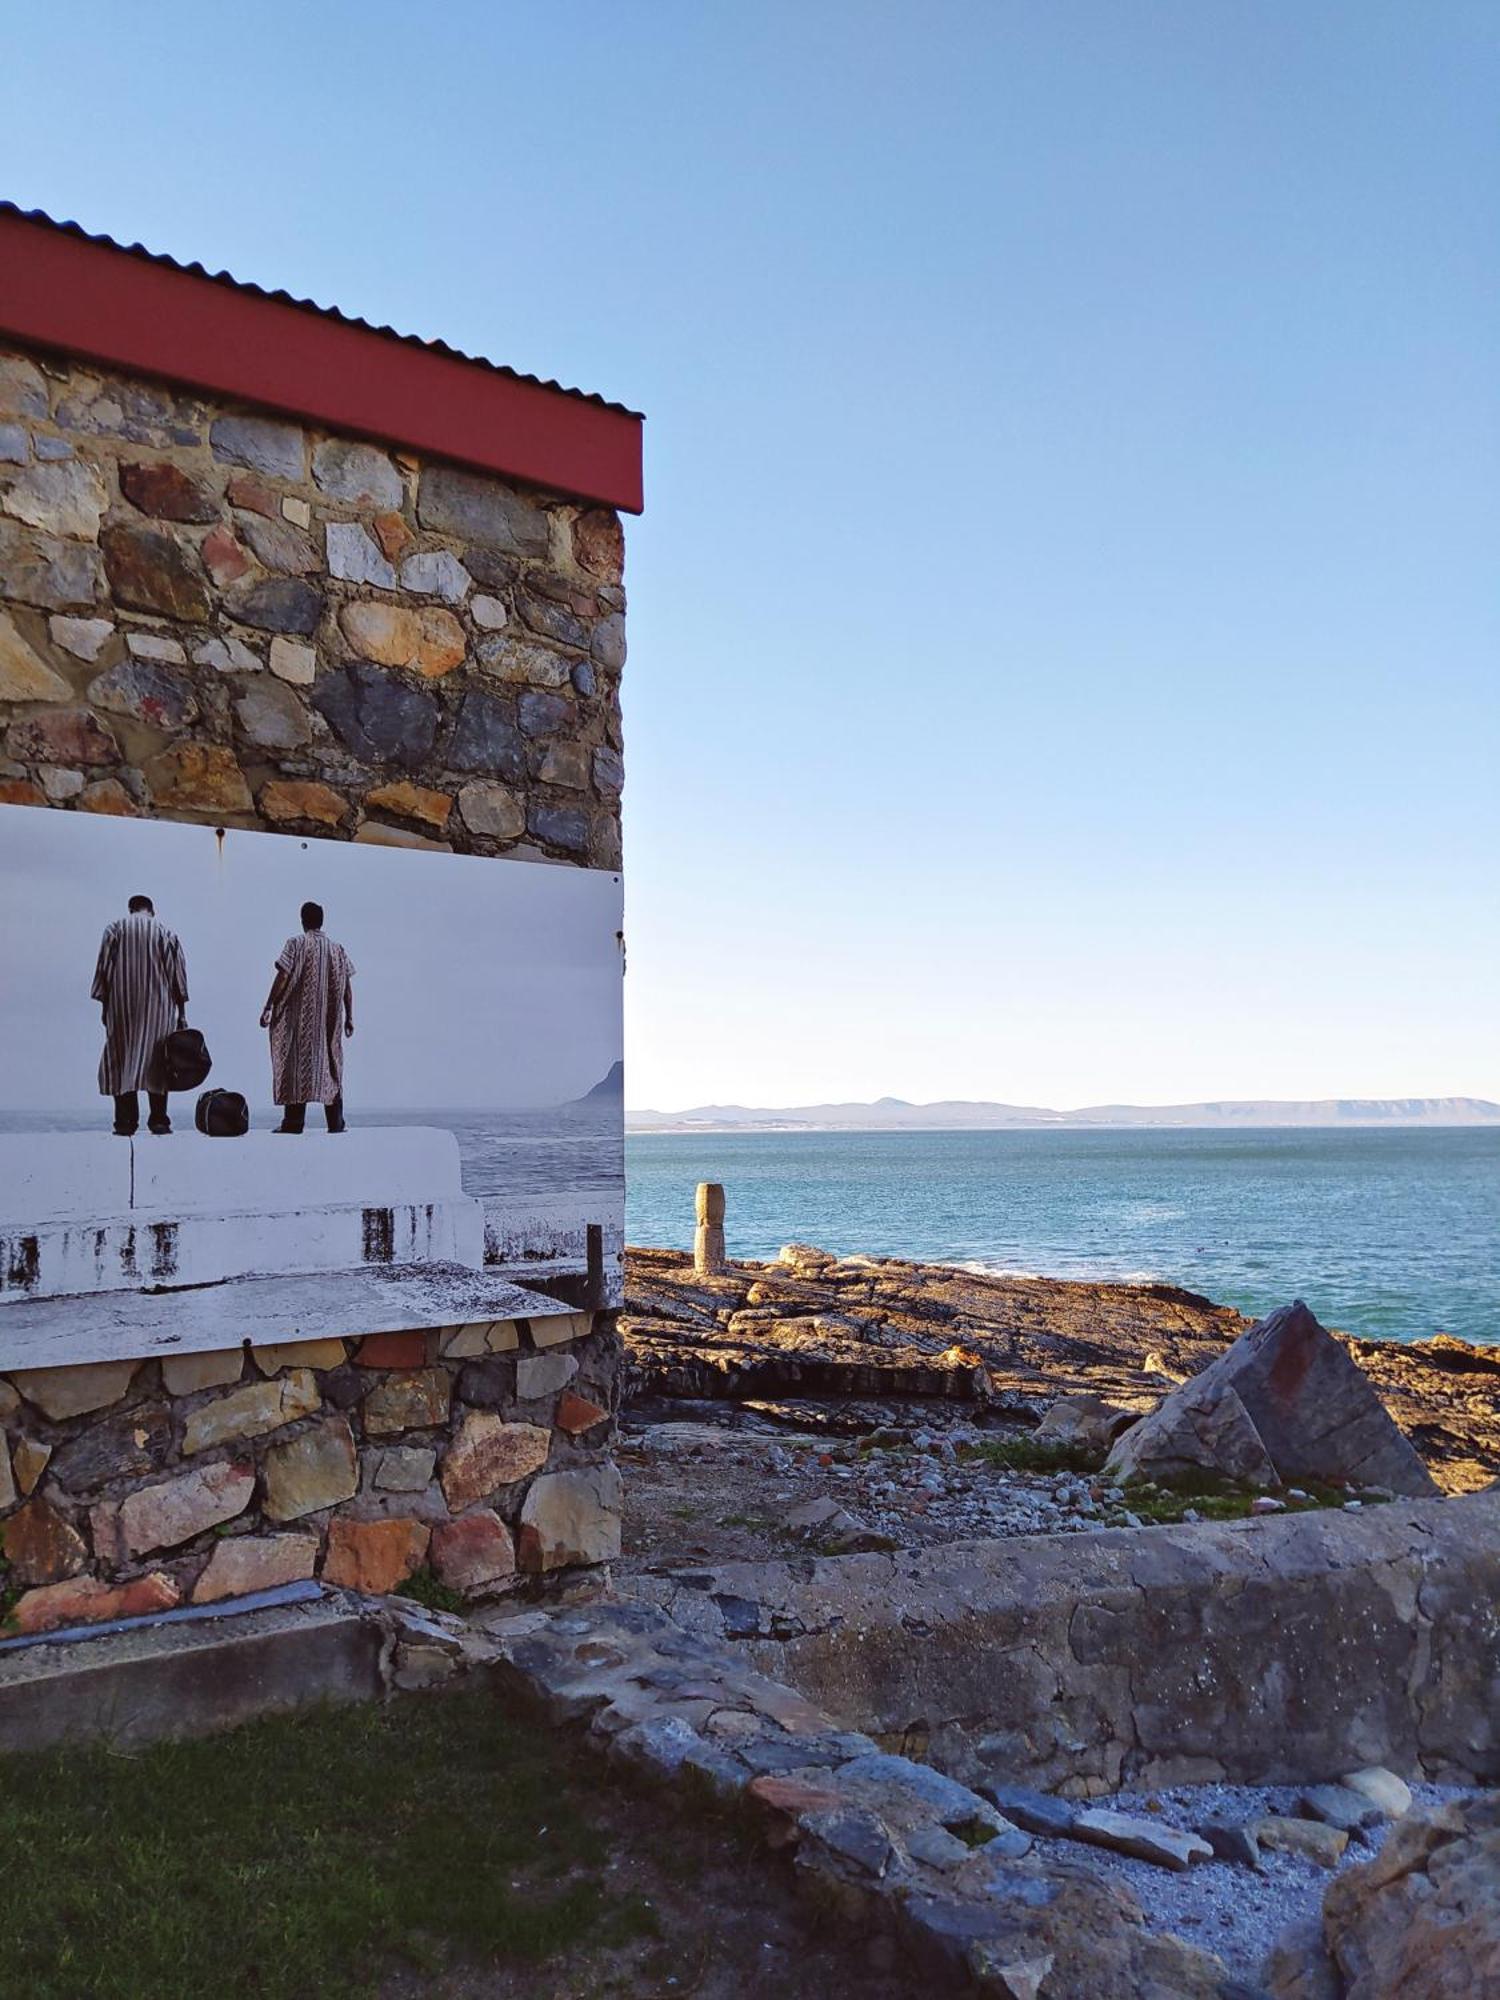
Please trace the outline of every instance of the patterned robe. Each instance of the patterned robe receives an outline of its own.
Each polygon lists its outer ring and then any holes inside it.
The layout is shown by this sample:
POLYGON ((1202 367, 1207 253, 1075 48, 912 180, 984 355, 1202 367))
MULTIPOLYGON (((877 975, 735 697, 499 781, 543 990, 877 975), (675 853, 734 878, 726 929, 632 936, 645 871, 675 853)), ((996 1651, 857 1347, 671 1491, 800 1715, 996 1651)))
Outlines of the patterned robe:
POLYGON ((99 1066, 98 1087, 103 1096, 122 1095, 138 1091, 165 1092, 168 1084, 158 1058, 159 1043, 176 1028, 188 995, 185 955, 177 936, 148 912, 140 911, 109 924, 102 936, 91 997, 104 1005, 105 1045, 99 1066))
POLYGON ((349 1015, 350 983, 355 970, 345 950, 319 930, 289 938, 275 964, 287 978, 287 988, 276 1005, 269 1031, 273 1077, 273 1101, 279 1106, 314 1103, 327 1104, 341 1096, 344 1031, 349 1015))

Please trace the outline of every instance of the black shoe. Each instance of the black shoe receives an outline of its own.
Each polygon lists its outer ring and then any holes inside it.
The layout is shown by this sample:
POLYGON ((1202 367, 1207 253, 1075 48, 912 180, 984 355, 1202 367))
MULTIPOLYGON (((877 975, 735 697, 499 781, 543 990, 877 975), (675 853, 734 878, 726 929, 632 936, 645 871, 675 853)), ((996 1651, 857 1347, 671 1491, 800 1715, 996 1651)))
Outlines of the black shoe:
POLYGON ((283 1123, 271 1129, 274 1134, 283 1135, 301 1136, 304 1128, 283 1123))
POLYGON ((347 1129, 346 1124, 341 1120, 336 1122, 327 1124, 326 1130, 330 1134, 343 1134, 347 1129))
POLYGON ((117 1125, 112 1128, 113 1136, 121 1136, 131 1138, 137 1135, 138 1127, 122 1127, 117 1125))
POLYGON ((148 1122, 148 1133, 157 1136, 166 1136, 171 1134, 173 1129, 170 1121, 153 1121, 148 1122))

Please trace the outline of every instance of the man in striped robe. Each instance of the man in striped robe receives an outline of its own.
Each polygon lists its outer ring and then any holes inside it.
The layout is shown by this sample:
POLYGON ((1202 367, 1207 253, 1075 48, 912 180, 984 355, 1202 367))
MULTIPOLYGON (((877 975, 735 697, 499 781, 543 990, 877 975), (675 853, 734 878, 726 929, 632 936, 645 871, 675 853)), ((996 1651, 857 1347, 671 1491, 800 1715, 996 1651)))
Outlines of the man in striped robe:
POLYGON ((151 898, 139 894, 129 899, 127 916, 108 925, 102 937, 91 995, 101 1006, 106 1038, 98 1075, 99 1091, 114 1099, 114 1133, 133 1137, 139 1126, 139 1090, 147 1091, 149 1104, 148 1128, 152 1134, 170 1134, 167 1082, 160 1055, 162 1039, 184 1023, 188 993, 185 957, 178 937, 156 918, 151 898))
POLYGON ((277 959, 273 984, 260 1021, 269 1030, 274 1102, 284 1110, 278 1133, 303 1134, 308 1103, 321 1103, 329 1133, 345 1131, 343 1092, 344 1041, 354 1034, 352 984, 354 968, 346 951, 323 932, 324 912, 320 905, 310 901, 301 906, 302 933, 287 940, 277 959))

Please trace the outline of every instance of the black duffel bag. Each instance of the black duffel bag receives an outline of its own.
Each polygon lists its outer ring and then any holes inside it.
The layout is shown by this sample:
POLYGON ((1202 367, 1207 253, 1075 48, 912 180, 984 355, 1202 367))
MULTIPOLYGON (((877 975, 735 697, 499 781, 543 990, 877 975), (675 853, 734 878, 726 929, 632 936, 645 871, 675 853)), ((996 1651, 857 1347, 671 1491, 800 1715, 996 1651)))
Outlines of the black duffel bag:
POLYGON ((241 1136, 248 1132, 250 1123, 249 1107, 245 1098, 241 1093, 223 1089, 212 1089, 199 1094, 195 1109, 195 1127, 201 1133, 208 1136, 241 1136))
POLYGON ((165 1089, 178 1092, 195 1089, 204 1082, 211 1070, 212 1062, 202 1031, 182 1026, 163 1037, 157 1048, 157 1062, 165 1077, 165 1089))

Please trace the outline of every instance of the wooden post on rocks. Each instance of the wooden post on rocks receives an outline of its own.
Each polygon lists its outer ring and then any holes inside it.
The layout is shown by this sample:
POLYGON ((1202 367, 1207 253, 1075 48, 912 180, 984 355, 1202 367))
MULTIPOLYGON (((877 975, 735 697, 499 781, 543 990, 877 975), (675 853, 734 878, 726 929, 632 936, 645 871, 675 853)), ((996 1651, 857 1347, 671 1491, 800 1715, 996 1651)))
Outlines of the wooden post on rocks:
POLYGON ((723 1185, 714 1183, 700 1183, 696 1191, 696 1225, 694 1245, 694 1267, 696 1272, 709 1275, 723 1273, 727 1267, 724 1228, 725 1199, 723 1185))

